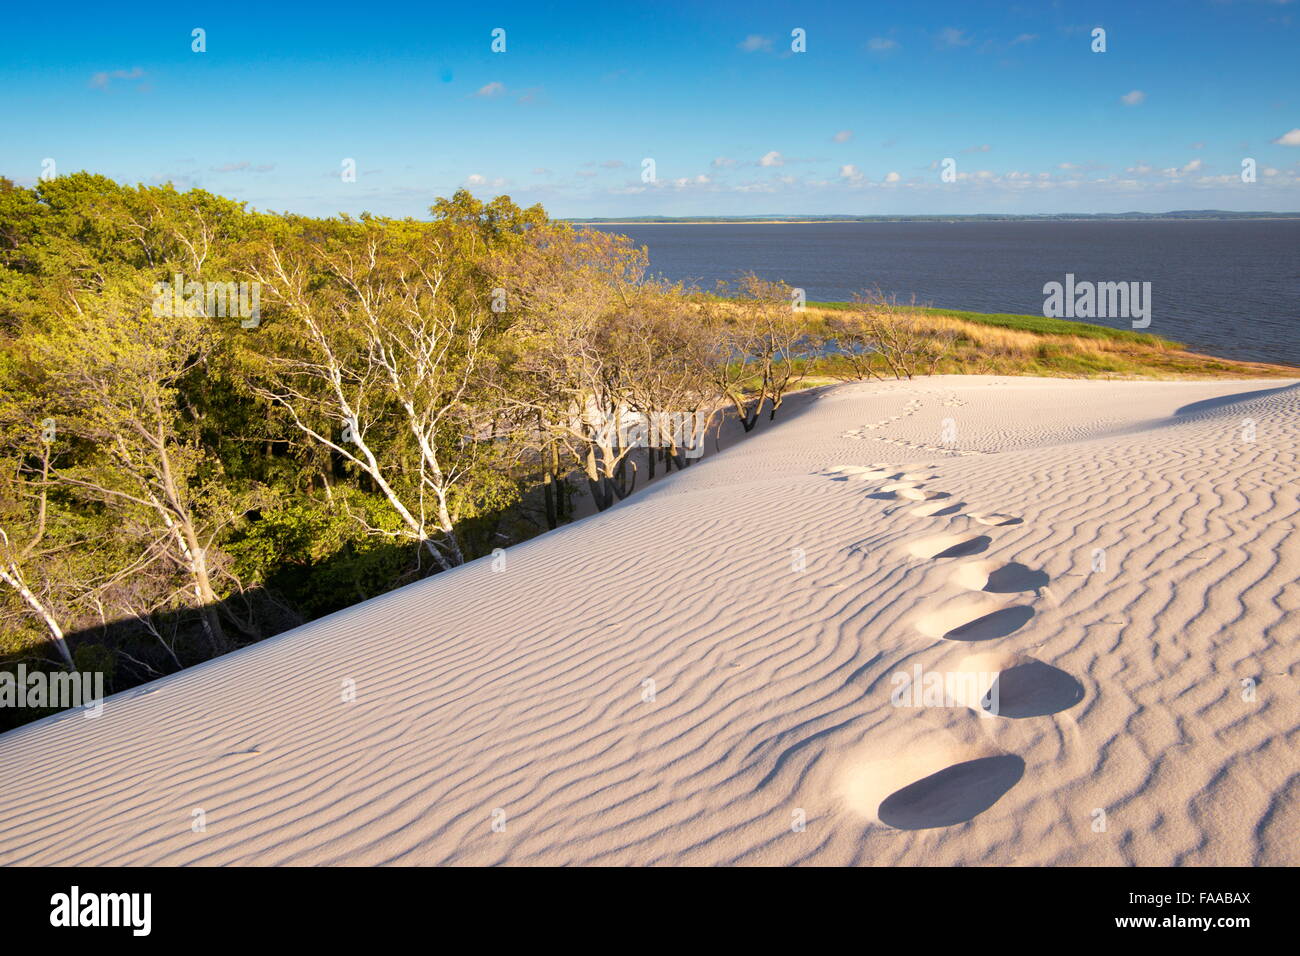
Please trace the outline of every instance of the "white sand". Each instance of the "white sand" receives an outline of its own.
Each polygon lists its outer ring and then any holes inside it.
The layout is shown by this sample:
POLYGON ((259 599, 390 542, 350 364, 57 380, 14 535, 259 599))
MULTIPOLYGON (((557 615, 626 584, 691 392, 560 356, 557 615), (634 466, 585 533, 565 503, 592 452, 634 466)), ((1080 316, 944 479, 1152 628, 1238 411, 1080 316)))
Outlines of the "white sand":
POLYGON ((1265 382, 1129 383, 953 377, 827 389, 793 399, 777 424, 598 515, 509 550, 504 571, 485 559, 112 699, 98 720, 70 712, 0 736, 0 862, 81 864, 578 863, 619 864, 1300 864, 1300 667, 1296 468, 1300 388, 1265 382), (998 717, 977 714, 977 699, 934 708, 893 706, 894 674, 1002 674, 998 717), (356 703, 341 701, 344 679, 356 681, 356 703), (941 445, 945 418, 954 420, 951 447, 941 445))

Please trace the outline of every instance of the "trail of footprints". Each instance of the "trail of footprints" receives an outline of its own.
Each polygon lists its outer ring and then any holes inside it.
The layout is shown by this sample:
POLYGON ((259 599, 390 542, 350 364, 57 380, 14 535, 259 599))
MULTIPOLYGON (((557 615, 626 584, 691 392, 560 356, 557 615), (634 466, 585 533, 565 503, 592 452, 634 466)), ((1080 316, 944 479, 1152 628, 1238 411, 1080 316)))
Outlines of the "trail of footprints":
POLYGON ((905 405, 902 413, 864 425, 859 429, 843 433, 842 437, 857 438, 864 438, 868 437, 865 432, 882 428, 913 414, 923 406, 923 402, 919 399, 911 399, 905 405))
MULTIPOLYGON (((994 544, 999 528, 1023 523, 1019 516, 1004 513, 965 511, 965 504, 930 484, 937 477, 933 465, 878 464, 832 468, 825 473, 838 480, 870 482, 878 487, 868 497, 900 502, 888 515, 904 509, 911 517, 947 520, 949 529, 909 539, 899 549, 903 560, 954 561, 948 582, 960 594, 939 601, 915 617, 911 626, 938 645, 964 641, 978 649, 958 664, 957 671, 992 679, 975 694, 979 698, 959 701, 989 720, 1041 718, 1072 707, 1084 698, 1083 685, 1062 671, 999 643, 1028 624, 1036 610, 1022 596, 1047 591, 1048 575, 1017 562, 995 559, 962 560, 986 553, 994 544), (953 529, 957 518, 969 519, 953 529)), ((891 828, 910 830, 951 826, 967 822, 995 803, 1022 778, 1025 766, 1022 758, 981 744, 964 743, 945 733, 928 731, 909 741, 904 753, 870 754, 850 762, 840 789, 850 805, 891 828)))
MULTIPOLYGON (((924 404, 920 398, 913 398, 905 404, 901 413, 872 423, 865 424, 861 428, 844 432, 841 437, 856 439, 873 438, 878 441, 913 450, 957 456, 966 456, 982 454, 982 452, 971 450, 965 450, 875 435, 870 435, 866 433, 883 428, 917 412, 924 404)), ((953 394, 940 403, 947 407, 961 407, 969 403, 953 394)))

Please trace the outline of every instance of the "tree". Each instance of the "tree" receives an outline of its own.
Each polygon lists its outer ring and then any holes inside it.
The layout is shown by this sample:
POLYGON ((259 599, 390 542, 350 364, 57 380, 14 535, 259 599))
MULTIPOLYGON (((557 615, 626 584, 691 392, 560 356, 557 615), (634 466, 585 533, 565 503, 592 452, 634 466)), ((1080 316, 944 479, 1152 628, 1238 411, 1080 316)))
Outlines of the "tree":
POLYGON ((668 469, 686 467, 701 451, 706 431, 723 397, 705 366, 710 346, 710 332, 686 299, 680 286, 648 281, 636 289, 629 309, 614 326, 614 349, 622 355, 629 407, 641 417, 637 427, 645 431, 650 447, 647 456, 649 479, 654 477, 657 452, 668 469))
POLYGON ((313 442, 325 447, 370 480, 401 521, 397 531, 367 526, 371 533, 403 538, 418 544, 440 569, 448 569, 465 561, 457 523, 487 506, 500 506, 513 491, 492 469, 491 414, 478 374, 495 323, 488 296, 468 260, 486 253, 465 233, 478 227, 451 224, 448 232, 369 218, 314 237, 286 234, 274 237, 248 273, 268 290, 268 299, 278 308, 252 346, 262 357, 254 390, 313 442))
POLYGON ((225 258, 242 223, 242 207, 199 191, 182 195, 169 188, 129 190, 101 178, 78 174, 39 185, 38 205, 0 227, 19 236, 6 257, 4 276, 25 290, 24 308, 14 316, 23 329, 6 348, 14 374, 9 385, 53 423, 68 452, 41 477, 41 489, 59 488, 84 516, 101 509, 114 518, 118 542, 128 542, 135 555, 123 568, 101 569, 66 583, 65 589, 105 612, 104 599, 112 586, 131 576, 132 609, 148 613, 177 599, 196 612, 212 653, 232 647, 217 609, 222 596, 215 581, 223 572, 215 541, 248 510, 256 497, 233 490, 223 478, 221 462, 202 445, 202 412, 192 398, 203 389, 203 370, 219 336, 201 298, 196 308, 174 303, 161 310, 155 287, 183 273, 185 281, 198 282, 226 272, 225 258), (146 598, 145 580, 158 586, 146 598))
POLYGON ((137 573, 158 561, 179 570, 214 654, 231 647, 217 609, 221 599, 213 582, 218 572, 213 546, 218 536, 254 504, 250 496, 236 494, 222 482, 220 462, 209 457, 184 419, 179 400, 179 382, 203 363, 210 347, 210 332, 203 317, 190 315, 153 316, 148 291, 111 290, 105 295, 76 297, 77 309, 56 316, 47 330, 32 337, 30 349, 39 367, 39 389, 46 396, 58 429, 88 445, 88 453, 76 463, 54 470, 51 479, 118 513, 124 533, 138 539, 144 557, 137 573))
POLYGON ((646 256, 626 239, 597 231, 560 230, 536 236, 499 269, 508 287, 516 290, 521 312, 511 326, 511 358, 501 391, 503 400, 523 422, 535 422, 543 449, 562 447, 582 471, 597 509, 604 510, 633 492, 636 481, 636 464, 628 459, 635 446, 625 441, 627 419, 632 403, 627 356, 620 344, 618 326, 630 309, 645 274, 646 256))
MULTIPOLYGON (((752 273, 741 277, 734 297, 726 298, 721 295, 704 299, 702 305, 703 318, 713 333, 713 345, 705 360, 717 389, 731 403, 744 430, 752 431, 766 403, 770 403, 769 421, 774 419, 789 389, 802 377, 799 367, 806 351, 807 329, 794 310, 792 289, 784 283, 762 280, 752 273)), ((719 293, 728 291, 727 283, 720 283, 719 293)))
POLYGON ((5 469, 4 481, 0 488, 0 580, 14 591, 28 610, 48 632, 50 639, 69 670, 75 665, 50 594, 49 579, 42 575, 44 586, 33 587, 28 581, 28 568, 45 557, 38 549, 45 537, 49 518, 49 480, 53 434, 47 429, 34 451, 39 463, 38 477, 32 481, 28 476, 29 467, 22 460, 27 449, 11 447, 19 433, 10 408, 0 408, 0 418, 5 424, 11 445, 8 450, 18 453, 10 468, 5 469), (27 533, 20 538, 19 527, 27 533))
MULTIPOLYGON (((952 330, 929 328, 918 315, 915 298, 903 305, 877 291, 857 294, 850 341, 878 356, 895 379, 909 379, 918 374, 933 375, 940 363, 952 350, 956 335, 952 330)), ((870 374, 883 378, 873 364, 866 367, 870 374)))

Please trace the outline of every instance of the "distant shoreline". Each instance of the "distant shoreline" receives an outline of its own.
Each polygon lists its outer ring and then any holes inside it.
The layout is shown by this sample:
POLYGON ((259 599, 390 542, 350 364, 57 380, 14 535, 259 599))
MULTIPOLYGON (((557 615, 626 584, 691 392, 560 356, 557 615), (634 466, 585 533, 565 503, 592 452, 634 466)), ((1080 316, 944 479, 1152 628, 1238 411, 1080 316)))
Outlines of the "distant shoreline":
POLYGON ((991 223, 1024 222, 1058 223, 1065 222, 1107 222, 1270 221, 1288 221, 1300 219, 1300 213, 1280 213, 1276 214, 1256 214, 1187 216, 1165 215, 1134 216, 1130 215, 1033 216, 1021 217, 975 216, 944 216, 777 219, 773 218, 735 219, 692 218, 672 219, 657 218, 653 219, 563 219, 559 221, 573 225, 751 225, 834 224, 856 223, 861 224, 878 224, 908 222, 948 223, 967 222, 982 222, 991 223))

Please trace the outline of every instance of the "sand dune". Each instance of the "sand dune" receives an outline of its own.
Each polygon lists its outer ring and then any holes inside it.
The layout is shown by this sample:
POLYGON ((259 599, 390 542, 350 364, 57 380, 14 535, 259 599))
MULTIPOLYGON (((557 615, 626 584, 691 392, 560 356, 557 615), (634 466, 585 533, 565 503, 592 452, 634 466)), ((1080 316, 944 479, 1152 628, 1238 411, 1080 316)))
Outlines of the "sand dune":
POLYGON ((1300 664, 1296 470, 1300 387, 1240 382, 1113 382, 947 377, 835 387, 794 397, 778 423, 593 517, 485 559, 112 699, 98 720, 69 712, 0 737, 0 862, 8 864, 1300 864, 1300 664), (900 694, 900 675, 934 674, 968 690, 927 705, 917 680, 900 694))

